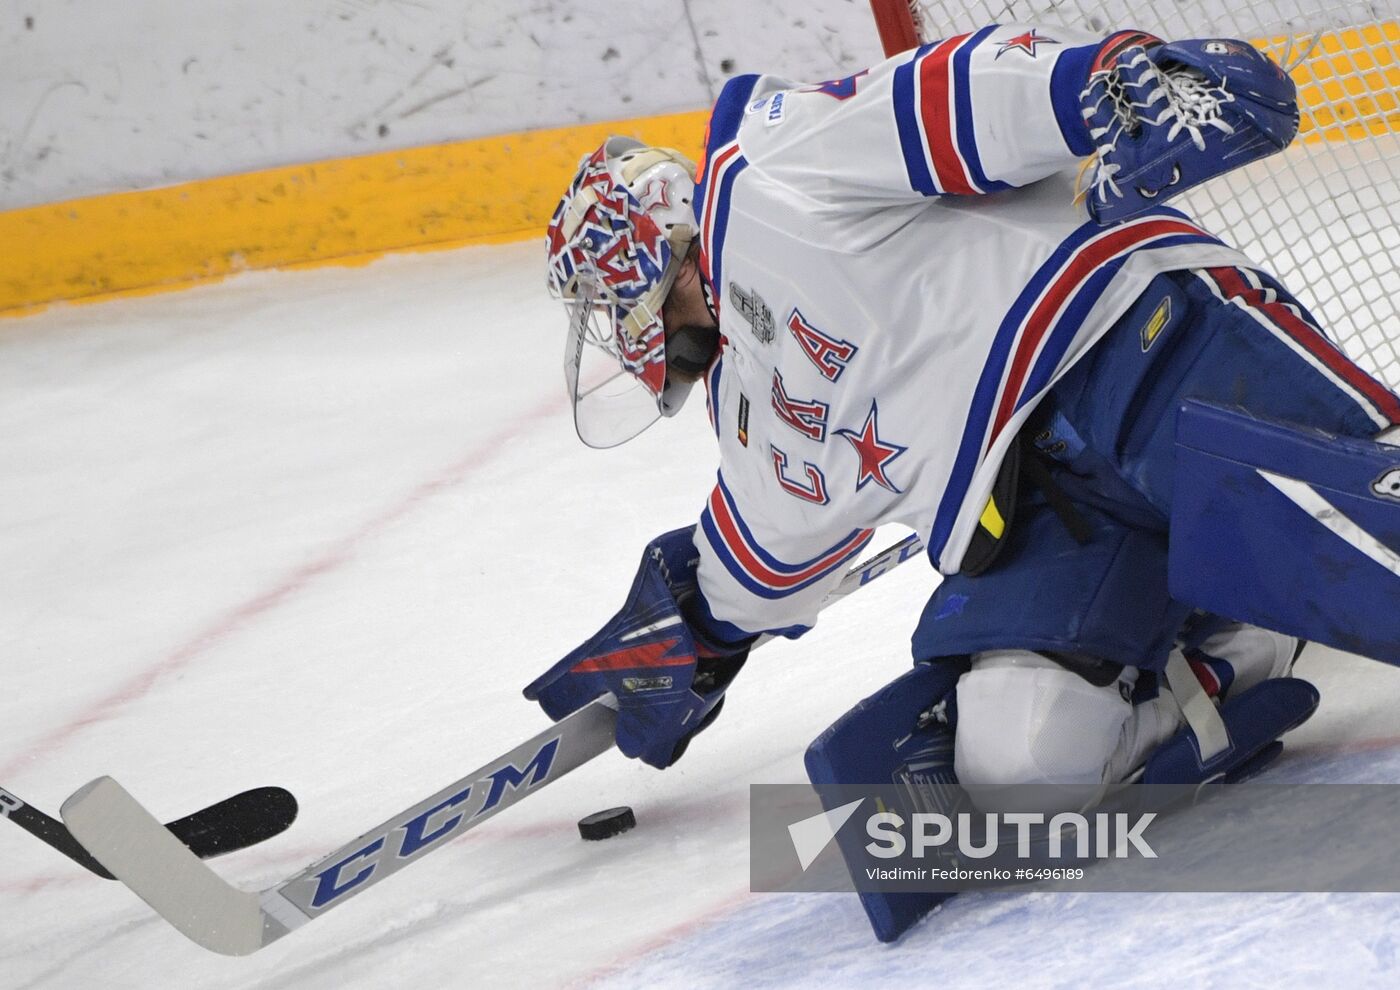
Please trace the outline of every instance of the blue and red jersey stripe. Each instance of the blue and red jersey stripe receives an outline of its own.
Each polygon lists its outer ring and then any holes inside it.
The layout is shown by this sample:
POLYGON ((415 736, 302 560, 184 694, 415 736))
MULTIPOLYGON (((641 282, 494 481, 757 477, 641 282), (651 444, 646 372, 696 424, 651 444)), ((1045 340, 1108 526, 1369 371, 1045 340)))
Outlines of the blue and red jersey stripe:
POLYGON ((895 70, 892 91, 897 130, 911 188, 925 195, 951 194, 970 195, 1011 188, 1007 183, 987 178, 977 148, 973 119, 970 62, 972 53, 996 28, 992 25, 972 34, 959 35, 919 48, 909 60, 895 70))
POLYGON ((729 206, 735 181, 748 165, 739 148, 737 137, 744 110, 760 77, 752 73, 730 79, 724 86, 712 112, 706 130, 704 156, 701 163, 693 205, 700 234, 700 267, 716 301, 720 299, 721 271, 723 245, 728 223, 729 206))
POLYGON ((785 597, 819 582, 861 551, 869 542, 873 533, 871 529, 854 530, 824 552, 806 561, 790 563, 779 560, 761 546, 744 522, 721 475, 701 516, 700 525, 720 561, 734 580, 752 594, 769 599, 785 597))
POLYGON ((929 543, 931 558, 938 561, 960 513, 976 470, 1019 411, 1052 383, 1065 356, 1087 317, 1128 258, 1139 250, 1191 243, 1220 243, 1181 216, 1163 212, 1105 229, 1089 222, 1074 231, 1037 270, 1002 319, 976 389, 950 477, 936 516, 929 543))
POLYGON ((730 201, 735 181, 748 165, 736 140, 714 150, 707 160, 707 172, 696 195, 696 202, 700 233, 700 268, 716 299, 720 297, 723 246, 728 224, 730 201))

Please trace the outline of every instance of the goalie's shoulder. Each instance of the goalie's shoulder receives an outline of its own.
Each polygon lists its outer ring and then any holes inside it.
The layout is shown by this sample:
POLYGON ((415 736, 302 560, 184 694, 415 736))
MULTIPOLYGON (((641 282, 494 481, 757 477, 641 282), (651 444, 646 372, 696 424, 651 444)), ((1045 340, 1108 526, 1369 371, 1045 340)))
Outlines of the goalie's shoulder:
MULTIPOLYGON (((750 73, 733 77, 725 83, 711 111, 705 141, 707 157, 736 140, 741 128, 751 119, 767 114, 771 108, 775 95, 787 92, 795 86, 791 81, 774 76, 750 73)), ((778 98, 776 113, 781 114, 785 98, 778 98)))

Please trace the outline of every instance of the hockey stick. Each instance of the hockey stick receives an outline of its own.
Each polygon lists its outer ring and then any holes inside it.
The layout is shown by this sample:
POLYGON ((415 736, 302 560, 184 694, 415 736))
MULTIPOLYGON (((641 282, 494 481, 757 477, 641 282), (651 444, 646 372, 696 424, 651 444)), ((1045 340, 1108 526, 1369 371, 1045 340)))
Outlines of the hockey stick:
MULTIPOLYGON (((295 819, 298 810, 294 795, 280 787, 261 787, 239 793, 163 826, 199 858, 208 858, 254 845, 285 831, 295 819)), ((24 801, 6 789, 0 787, 0 814, 98 876, 107 879, 116 879, 74 837, 65 824, 24 801)))
MULTIPOLYGON (((98 778, 73 794, 62 806, 63 818, 79 841, 123 882, 180 932, 207 949, 229 955, 252 954, 333 908, 612 747, 616 714, 609 695, 576 711, 500 757, 376 827, 289 878, 259 892, 244 891, 225 882, 156 821, 124 788, 110 777, 98 778)), ((823 604, 823 609, 923 550, 917 537, 911 535, 883 552, 851 568, 823 604)))

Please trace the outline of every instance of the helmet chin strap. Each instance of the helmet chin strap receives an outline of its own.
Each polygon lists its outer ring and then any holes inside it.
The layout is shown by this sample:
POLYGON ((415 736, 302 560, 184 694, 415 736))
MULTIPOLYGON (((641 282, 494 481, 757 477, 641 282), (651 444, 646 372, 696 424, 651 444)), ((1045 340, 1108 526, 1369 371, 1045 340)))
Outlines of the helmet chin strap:
POLYGON ((660 403, 663 417, 671 417, 681 408, 695 380, 703 376, 709 369, 719 348, 718 314, 709 281, 698 271, 698 264, 694 275, 700 287, 701 297, 712 326, 686 325, 667 332, 665 353, 668 371, 673 368, 692 378, 681 382, 668 373, 660 403))
POLYGON ((719 343, 718 327, 682 326, 666 336, 666 358, 668 367, 672 367, 686 374, 698 376, 705 373, 713 359, 719 343))
POLYGON ((708 371, 719 345, 719 332, 717 326, 705 327, 690 325, 668 334, 665 352, 668 372, 659 403, 663 417, 673 417, 683 405, 694 383, 708 371), (683 380, 669 373, 672 368, 690 377, 683 380))

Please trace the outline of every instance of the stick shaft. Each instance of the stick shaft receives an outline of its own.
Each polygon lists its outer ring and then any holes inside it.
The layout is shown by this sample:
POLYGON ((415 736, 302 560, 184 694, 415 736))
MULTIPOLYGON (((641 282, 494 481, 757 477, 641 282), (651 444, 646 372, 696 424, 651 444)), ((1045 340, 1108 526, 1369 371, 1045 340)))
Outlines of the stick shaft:
MULTIPOLYGON (((477 770, 359 836, 293 876, 259 893, 248 893, 228 884, 174 838, 115 781, 104 776, 80 789, 63 806, 63 818, 82 845, 182 933, 210 950, 236 956, 254 952, 346 901, 614 746, 615 713, 610 697, 589 704, 477 770)), ((823 604, 823 609, 921 552, 917 537, 909 536, 882 552, 851 567, 823 604)))

